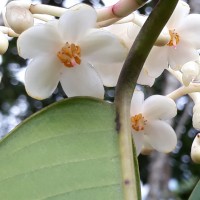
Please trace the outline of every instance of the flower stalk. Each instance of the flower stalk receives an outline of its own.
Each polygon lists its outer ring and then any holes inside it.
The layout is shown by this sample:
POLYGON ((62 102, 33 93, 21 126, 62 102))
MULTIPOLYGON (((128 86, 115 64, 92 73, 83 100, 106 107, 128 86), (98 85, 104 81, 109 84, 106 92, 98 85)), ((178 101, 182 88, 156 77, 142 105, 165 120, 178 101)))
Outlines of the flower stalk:
MULTIPOLYGON (((187 91, 188 92, 187 94, 191 97, 195 104, 198 103, 199 103, 200 95, 199 93, 196 93, 200 91, 197 89, 193 89, 195 88, 191 89, 193 90, 187 91)), ((182 84, 183 84, 182 79, 182 75, 180 71, 175 71, 169 68, 168 67, 168 71, 182 84)), ((174 94, 179 92, 176 92, 180 89, 176 89, 178 90, 171 93, 173 94, 168 94, 171 96, 175 96, 171 98, 179 98, 181 94, 180 95, 178 94, 174 94)), ((180 88, 181 92, 183 92, 182 94, 184 93, 182 88, 181 90, 180 88)))
POLYGON ((186 87, 184 86, 181 87, 167 95, 169 97, 174 100, 175 100, 183 96, 191 93, 200 92, 200 85, 198 84, 193 83, 193 84, 190 85, 186 87))
POLYGON ((130 106, 131 100, 135 86, 141 70, 146 59, 151 49, 160 33, 174 10, 178 0, 173 0, 169 2, 168 0, 161 0, 157 5, 148 18, 145 23, 137 37, 131 49, 125 62, 117 84, 115 100, 117 120, 116 118, 117 127, 119 132, 119 140, 121 159, 121 163, 124 194, 124 200, 141 199, 139 180, 139 175, 137 159, 136 154, 135 147, 132 142, 131 130, 130 117, 130 106))

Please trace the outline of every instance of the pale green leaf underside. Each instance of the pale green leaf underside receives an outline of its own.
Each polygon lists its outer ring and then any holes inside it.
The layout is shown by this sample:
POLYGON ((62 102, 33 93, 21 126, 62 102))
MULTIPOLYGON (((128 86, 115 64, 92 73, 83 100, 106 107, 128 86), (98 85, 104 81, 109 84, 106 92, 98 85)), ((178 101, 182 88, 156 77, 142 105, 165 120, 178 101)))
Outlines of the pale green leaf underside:
POLYGON ((55 104, 43 110, 27 120, 19 126, 6 138, 0 144, 0 199, 9 200, 105 200, 122 200, 121 177, 118 144, 118 136, 115 130, 115 113, 112 105, 95 99, 73 98, 55 104))

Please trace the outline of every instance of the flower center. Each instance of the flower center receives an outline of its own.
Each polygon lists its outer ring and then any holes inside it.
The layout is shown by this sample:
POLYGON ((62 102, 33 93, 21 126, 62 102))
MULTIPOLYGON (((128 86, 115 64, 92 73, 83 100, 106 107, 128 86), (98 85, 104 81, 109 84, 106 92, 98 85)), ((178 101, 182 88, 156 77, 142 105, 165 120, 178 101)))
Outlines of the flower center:
POLYGON ((171 46, 172 46, 176 48, 176 47, 180 40, 180 35, 179 37, 178 33, 175 32, 175 28, 174 30, 169 30, 169 33, 171 38, 168 44, 166 45, 171 46))
POLYGON ((141 113, 137 115, 131 117, 132 127, 134 130, 139 131, 144 130, 144 126, 146 125, 147 121, 148 120, 145 120, 141 113))
POLYGON ((79 46, 72 43, 73 44, 69 44, 68 41, 57 54, 57 56, 62 63, 67 67, 74 67, 76 65, 81 63, 81 48, 79 46))

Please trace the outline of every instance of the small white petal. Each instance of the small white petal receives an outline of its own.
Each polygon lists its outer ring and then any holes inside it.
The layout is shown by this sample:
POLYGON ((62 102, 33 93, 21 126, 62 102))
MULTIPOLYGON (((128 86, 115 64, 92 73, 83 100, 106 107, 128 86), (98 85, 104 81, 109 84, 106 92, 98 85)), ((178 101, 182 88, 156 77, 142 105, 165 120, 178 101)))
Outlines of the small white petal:
POLYGON ((93 64, 93 62, 95 63, 99 62, 100 63, 105 63, 122 62, 125 60, 127 53, 128 55, 128 51, 127 47, 118 40, 118 38, 106 31, 100 30, 91 30, 79 43, 81 47, 81 53, 83 58, 93 64))
POLYGON ((142 105, 144 101, 144 95, 142 91, 135 91, 133 94, 132 100, 131 101, 131 105, 130 112, 131 116, 134 116, 138 114, 143 112, 143 105, 142 105))
POLYGON ((98 73, 101 78, 102 81, 104 86, 111 87, 112 87, 116 86, 119 76, 120 73, 123 66, 123 63, 119 63, 105 64, 97 63, 93 63, 93 65, 95 69, 98 73))
POLYGON ((88 30, 95 27, 97 17, 96 15, 96 11, 91 7, 85 4, 81 4, 80 6, 75 6, 68 10, 60 17, 59 22, 59 29, 61 32, 62 36, 65 41, 70 43, 75 42, 84 36, 88 30))
POLYGON ((146 126, 145 129, 145 133, 147 141, 148 143, 149 141, 150 145, 158 151, 166 153, 171 152, 175 147, 177 143, 177 139, 176 134, 173 129, 170 125, 163 121, 157 120, 151 120, 153 121, 148 121, 146 126))
POLYGON ((154 84, 155 81, 155 78, 149 76, 147 70, 144 68, 143 68, 138 78, 137 83, 138 84, 151 86, 150 87, 154 84))
POLYGON ((41 56, 43 54, 50 53, 54 54, 58 51, 59 51, 61 47, 63 44, 63 42, 60 37, 58 32, 57 31, 55 23, 58 23, 55 21, 54 25, 51 23, 37 25, 33 27, 30 28, 22 33, 19 37, 17 41, 18 52, 20 56, 26 59, 27 58, 33 58, 37 56, 41 56))
POLYGON ((181 66, 190 61, 194 61, 198 60, 199 56, 198 52, 195 49, 192 45, 192 44, 182 39, 180 39, 180 40, 176 47, 170 46, 168 47, 169 57, 169 64, 172 69, 174 69, 178 66, 181 66))
POLYGON ((39 100, 47 98, 51 95, 56 88, 59 81, 60 74, 60 70, 62 66, 59 60, 55 57, 50 55, 46 55, 46 56, 37 57, 31 61, 26 70, 25 77, 25 87, 28 94, 32 97, 39 100))
POLYGON ((180 37, 183 38, 189 42, 192 43, 195 48, 198 49, 200 48, 200 41, 199 37, 200 33, 200 25, 199 27, 200 21, 200 14, 189 14, 184 20, 181 25, 176 31, 180 33, 180 37))
POLYGON ((189 13, 190 9, 189 5, 186 3, 182 1, 179 1, 174 11, 167 24, 167 26, 170 30, 176 28, 178 28, 176 27, 180 25, 178 24, 182 24, 181 23, 189 13))
POLYGON ((144 66, 147 71, 149 76, 152 77, 156 78, 161 75, 165 68, 166 69, 168 66, 168 55, 167 57, 168 51, 166 46, 162 46, 164 47, 153 47, 150 53, 147 58, 146 62, 145 62, 144 66))
POLYGON ((176 104, 175 103, 171 98, 165 96, 159 95, 155 95, 148 97, 144 102, 143 107, 144 105, 144 109, 143 113, 145 118, 148 119, 169 119, 175 116, 176 116, 177 112, 176 104))
POLYGON ((144 140, 143 132, 139 131, 141 132, 136 132, 133 128, 132 130, 132 134, 136 150, 137 155, 139 155, 142 149, 144 140))
POLYGON ((104 88, 101 80, 94 68, 89 65, 89 64, 82 62, 81 65, 78 65, 71 68, 63 68, 60 81, 63 89, 68 97, 79 96, 90 96, 99 98, 103 99, 104 97, 104 88))

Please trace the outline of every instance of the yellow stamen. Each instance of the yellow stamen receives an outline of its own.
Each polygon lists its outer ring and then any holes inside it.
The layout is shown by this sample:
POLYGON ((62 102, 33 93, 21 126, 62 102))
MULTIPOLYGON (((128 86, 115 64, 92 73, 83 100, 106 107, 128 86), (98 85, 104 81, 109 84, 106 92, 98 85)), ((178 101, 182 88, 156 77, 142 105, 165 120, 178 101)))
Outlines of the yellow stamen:
POLYGON ((72 43, 73 44, 69 44, 68 41, 57 54, 57 56, 63 64, 67 67, 74 67, 76 65, 81 63, 81 51, 80 47, 72 43))
POLYGON ((180 35, 179 37, 178 33, 175 32, 175 28, 174 30, 169 30, 169 33, 171 38, 168 44, 166 45, 171 46, 172 46, 176 48, 176 47, 180 40, 180 35))
POLYGON ((147 120, 145 120, 141 113, 137 115, 136 115, 132 117, 131 116, 132 127, 134 130, 139 131, 144 130, 144 126, 146 125, 147 120))

